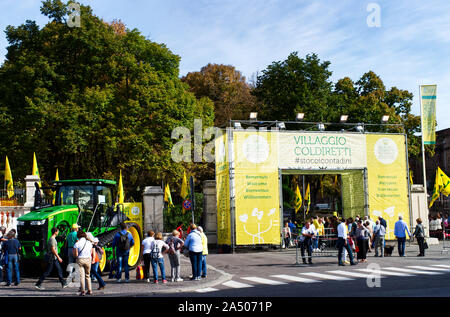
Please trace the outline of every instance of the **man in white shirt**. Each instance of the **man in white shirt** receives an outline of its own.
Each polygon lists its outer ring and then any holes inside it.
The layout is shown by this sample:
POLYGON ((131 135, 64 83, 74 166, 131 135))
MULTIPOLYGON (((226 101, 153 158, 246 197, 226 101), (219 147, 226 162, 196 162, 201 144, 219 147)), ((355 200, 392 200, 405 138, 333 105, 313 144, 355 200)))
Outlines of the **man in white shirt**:
POLYGON ((358 264, 354 261, 352 251, 348 243, 348 229, 344 221, 340 221, 337 227, 338 235, 337 245, 338 249, 338 260, 339 266, 346 266, 343 262, 343 256, 342 256, 344 248, 347 250, 350 260, 351 265, 355 265, 358 264))
POLYGON ((151 242, 155 240, 154 237, 155 233, 153 230, 149 230, 147 234, 147 238, 144 239, 142 243, 143 256, 144 262, 144 277, 149 284, 150 282, 150 274, 149 274, 151 263, 151 255, 150 257, 151 249, 151 242))
POLYGON ((302 258, 304 264, 306 264, 305 249, 307 250, 308 256, 308 263, 312 265, 312 239, 315 235, 315 229, 311 226, 309 222, 306 222, 304 227, 302 229, 300 239, 301 254, 302 258))

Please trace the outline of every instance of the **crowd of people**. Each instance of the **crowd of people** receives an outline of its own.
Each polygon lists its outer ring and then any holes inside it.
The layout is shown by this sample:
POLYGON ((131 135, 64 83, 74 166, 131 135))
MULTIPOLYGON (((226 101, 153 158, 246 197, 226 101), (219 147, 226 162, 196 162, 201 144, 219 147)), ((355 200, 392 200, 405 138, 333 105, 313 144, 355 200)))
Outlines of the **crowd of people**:
MULTIPOLYGON (((208 254, 208 240, 201 227, 191 223, 184 237, 181 223, 164 241, 162 232, 147 231, 147 236, 142 242, 144 280, 148 283, 152 282, 156 284, 161 280, 163 284, 167 283, 164 260, 166 254, 169 259, 171 270, 171 282, 182 282, 180 258, 182 254, 188 256, 191 262, 192 274, 191 280, 199 281, 203 278, 207 278, 207 269, 206 258, 208 254), (150 275, 150 267, 152 270, 153 276, 150 275), (161 278, 159 280, 158 267, 161 278)), ((103 256, 103 249, 98 245, 99 240, 90 233, 83 230, 75 223, 66 240, 66 248, 61 249, 60 252, 67 251, 68 264, 76 265, 79 271, 80 281, 79 296, 93 295, 92 282, 98 282, 98 290, 104 289, 107 283, 103 279, 99 270, 99 265, 103 256)), ((21 249, 20 243, 16 238, 16 231, 13 229, 6 234, 6 227, 0 227, 0 248, 1 252, 0 267, 0 281, 6 281, 5 286, 11 286, 15 277, 14 286, 20 285, 19 253, 21 249), (4 277, 3 271, 7 272, 4 277)), ((128 263, 131 249, 135 243, 126 223, 122 223, 119 230, 115 235, 112 242, 113 258, 109 274, 109 279, 115 279, 117 283, 121 283, 123 274, 125 275, 125 283, 130 282, 130 269, 128 263)), ((45 257, 45 270, 34 286, 40 290, 44 290, 43 283, 55 269, 62 288, 67 288, 75 279, 74 275, 64 278, 62 269, 63 257, 58 251, 57 237, 60 233, 58 228, 51 228, 51 236, 47 242, 45 257)))
POLYGON ((16 230, 12 229, 6 234, 6 229, 3 225, 0 229, 0 281, 5 281, 5 286, 11 286, 13 282, 13 275, 15 279, 14 284, 17 287, 20 283, 19 254, 20 254, 21 248, 20 242, 16 238, 16 230))
POLYGON ((442 215, 441 213, 437 213, 437 214, 433 216, 429 215, 429 231, 430 237, 432 237, 440 239, 449 238, 450 228, 450 216, 447 214, 442 215))
MULTIPOLYGON (((367 253, 374 251, 374 257, 385 257, 385 236, 388 232, 386 220, 379 216, 375 222, 367 216, 343 219, 336 216, 330 217, 322 217, 314 216, 306 221, 303 226, 291 221, 286 222, 282 230, 283 243, 286 248, 293 246, 300 247, 303 264, 312 264, 312 253, 323 251, 324 241, 334 241, 334 245, 338 250, 338 265, 343 266, 347 264, 354 265, 367 262, 367 253), (352 256, 356 251, 356 259, 352 256)), ((185 235, 181 223, 164 241, 162 232, 147 231, 147 237, 142 241, 144 281, 167 284, 165 268, 165 254, 169 258, 172 282, 183 282, 180 272, 181 263, 180 258, 182 254, 188 256, 191 263, 192 275, 191 280, 197 281, 207 277, 206 258, 208 254, 208 240, 201 227, 191 223, 185 235), (150 276, 150 267, 154 273, 150 276)), ((107 287, 99 271, 99 265, 103 255, 103 249, 98 245, 99 240, 90 233, 85 232, 75 223, 68 237, 66 246, 68 263, 78 266, 80 277, 80 287, 79 292, 81 296, 93 294, 91 281, 98 282, 98 291, 107 287)), ((0 227, 0 281, 5 281, 5 286, 12 286, 14 277, 14 285, 20 285, 19 255, 22 248, 13 229, 6 233, 6 227, 0 227)), ((126 223, 122 223, 112 242, 113 256, 108 279, 116 279, 116 283, 121 283, 124 272, 126 284, 130 281, 129 262, 130 250, 135 243, 126 223)), ((50 238, 47 243, 45 258, 46 266, 44 272, 34 286, 38 289, 43 290, 43 281, 56 269, 62 288, 68 287, 73 280, 64 279, 62 268, 63 259, 58 252, 57 238, 60 230, 52 228, 50 238)), ((419 248, 419 256, 425 256, 425 251, 428 247, 425 240, 425 230, 420 218, 416 219, 415 231, 411 234, 405 221, 400 217, 394 226, 394 235, 397 239, 399 256, 404 257, 407 236, 416 238, 419 248)), ((438 219, 446 228, 450 222, 447 216, 444 221, 438 214, 435 224, 430 222, 430 236, 433 228, 436 232, 438 219)))
MULTIPOLYGON (((336 216, 328 217, 322 217, 314 216, 306 221, 302 227, 295 222, 290 221, 286 222, 282 230, 283 243, 285 248, 295 245, 300 248, 302 260, 304 264, 312 264, 312 254, 315 252, 322 252, 325 246, 329 247, 332 245, 338 249, 338 265, 343 266, 347 264, 355 265, 359 262, 363 263, 367 262, 367 253, 374 251, 374 257, 385 257, 385 237, 388 231, 387 221, 380 216, 376 221, 371 220, 368 216, 343 219, 336 216), (357 254, 355 262, 353 255, 355 252, 357 254), (324 241, 328 242, 327 246, 324 241)), ((416 219, 416 224, 414 234, 410 232, 407 224, 400 215, 394 227, 394 234, 398 243, 398 253, 400 257, 405 257, 405 252, 406 238, 416 237, 419 248, 419 254, 416 256, 425 256, 425 250, 427 247, 425 240, 425 231, 420 218, 416 219)))

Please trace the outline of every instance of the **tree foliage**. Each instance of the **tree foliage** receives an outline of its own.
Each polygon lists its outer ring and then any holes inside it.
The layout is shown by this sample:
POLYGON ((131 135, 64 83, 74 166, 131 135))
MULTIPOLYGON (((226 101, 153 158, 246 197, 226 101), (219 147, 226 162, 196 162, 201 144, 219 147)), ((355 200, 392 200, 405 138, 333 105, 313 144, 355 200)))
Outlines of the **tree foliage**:
MULTIPOLYGON (((314 122, 339 122, 341 114, 349 115, 348 123, 380 124, 382 116, 386 114, 390 115, 389 124, 403 124, 408 138, 409 153, 410 157, 419 155, 420 149, 420 139, 415 135, 420 129, 420 117, 413 115, 411 109, 413 93, 393 87, 387 89, 380 77, 371 71, 365 72, 358 81, 354 82, 348 77, 341 78, 335 84, 331 80, 330 61, 321 61, 316 54, 307 55, 303 60, 295 51, 284 61, 272 63, 258 76, 254 94, 262 104, 260 118, 266 120, 285 120, 292 121, 298 112, 305 112, 305 121, 314 122)), ((374 131, 402 132, 400 127, 382 128, 378 126, 369 128, 374 131)))
POLYGON ((215 110, 215 126, 221 127, 226 126, 231 119, 236 120, 248 119, 249 112, 255 109, 256 105, 256 99, 251 93, 251 88, 246 81, 245 77, 232 66, 228 65, 209 64, 201 68, 200 72, 189 72, 186 76, 182 77, 182 81, 186 82, 189 86, 191 91, 195 94, 197 98, 207 97, 214 102, 215 110))
POLYGON ((41 176, 47 181, 52 180, 57 166, 62 178, 69 178, 117 176, 119 169, 123 169, 124 183, 129 194, 135 193, 145 185, 160 183, 163 178, 170 182, 181 179, 183 172, 181 165, 173 162, 170 155, 174 142, 171 138, 171 130, 179 125, 192 129, 194 118, 202 118, 206 125, 212 125, 214 118, 214 104, 206 98, 198 99, 188 90, 188 86, 178 78, 180 57, 174 54, 163 44, 157 44, 145 38, 138 30, 126 28, 121 21, 105 22, 93 14, 89 6, 81 6, 81 27, 70 27, 63 22, 68 6, 59 0, 45 0, 40 11, 50 19, 47 25, 40 29, 34 21, 28 21, 18 27, 8 26, 5 32, 9 44, 5 61, 0 70, 0 152, 2 156, 8 154, 15 170, 15 178, 21 178, 30 173, 33 151, 37 154, 41 176))

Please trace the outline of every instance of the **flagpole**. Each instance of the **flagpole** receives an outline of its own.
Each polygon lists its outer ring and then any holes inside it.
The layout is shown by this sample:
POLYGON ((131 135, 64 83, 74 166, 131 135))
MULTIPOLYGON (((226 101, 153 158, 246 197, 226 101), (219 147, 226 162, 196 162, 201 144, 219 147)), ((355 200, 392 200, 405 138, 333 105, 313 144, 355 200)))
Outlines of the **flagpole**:
MULTIPOLYGON (((302 175, 303 179, 302 185, 303 197, 303 202, 305 202, 305 177, 306 176, 302 175)), ((306 220, 306 216, 305 209, 306 207, 303 208, 304 217, 304 221, 306 220)))
POLYGON ((419 95, 421 114, 421 129, 422 137, 421 135, 422 147, 422 153, 423 165, 424 189, 426 197, 427 205, 427 216, 429 212, 428 207, 428 194, 427 190, 426 173, 426 166, 425 151, 424 140, 423 121, 423 108, 422 103, 421 86, 419 86, 419 95))

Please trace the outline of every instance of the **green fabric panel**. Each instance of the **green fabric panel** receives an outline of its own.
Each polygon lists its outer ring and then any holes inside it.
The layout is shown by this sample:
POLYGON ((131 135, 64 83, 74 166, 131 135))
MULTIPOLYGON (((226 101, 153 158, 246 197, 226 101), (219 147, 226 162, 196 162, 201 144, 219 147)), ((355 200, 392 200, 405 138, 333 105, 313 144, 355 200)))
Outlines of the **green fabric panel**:
POLYGON ((364 183, 363 170, 358 170, 356 171, 347 172, 342 174, 342 193, 343 215, 344 218, 353 217, 354 219, 356 215, 363 216, 365 215, 364 204, 365 206, 364 183))

